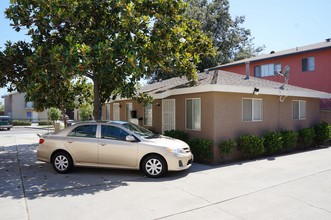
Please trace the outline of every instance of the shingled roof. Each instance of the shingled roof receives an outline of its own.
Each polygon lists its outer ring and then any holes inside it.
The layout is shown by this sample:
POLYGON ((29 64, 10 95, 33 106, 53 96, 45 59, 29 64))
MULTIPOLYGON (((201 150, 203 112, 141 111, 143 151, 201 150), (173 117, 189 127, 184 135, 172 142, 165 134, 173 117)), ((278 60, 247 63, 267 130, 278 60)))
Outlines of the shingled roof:
POLYGON ((172 95, 206 92, 220 92, 241 93, 252 94, 255 88, 259 88, 259 94, 270 95, 279 95, 290 96, 305 97, 327 99, 331 98, 331 94, 314 90, 299 87, 286 84, 284 89, 279 88, 284 84, 250 76, 249 79, 245 79, 245 75, 219 70, 215 70, 198 74, 197 84, 194 86, 190 86, 190 84, 186 77, 177 77, 144 86, 139 91, 139 93, 146 93, 154 97, 155 99, 168 97, 172 95))
POLYGON ((331 43, 330 39, 326 39, 328 40, 319 43, 303 46, 293 48, 285 50, 279 51, 273 51, 269 54, 264 54, 257 56, 245 59, 240 60, 226 64, 210 68, 211 69, 218 69, 224 67, 232 66, 241 64, 245 64, 247 62, 251 62, 263 60, 272 59, 272 58, 286 56, 294 54, 302 53, 306 52, 311 51, 326 49, 331 49, 331 43))

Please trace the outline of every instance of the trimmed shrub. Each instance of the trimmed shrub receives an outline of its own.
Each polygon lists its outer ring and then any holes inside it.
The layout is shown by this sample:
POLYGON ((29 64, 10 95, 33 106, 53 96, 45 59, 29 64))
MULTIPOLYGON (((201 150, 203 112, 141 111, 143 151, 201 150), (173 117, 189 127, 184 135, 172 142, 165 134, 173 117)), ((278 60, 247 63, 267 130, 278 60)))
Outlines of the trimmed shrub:
POLYGON ((298 136, 298 141, 302 146, 303 147, 309 147, 313 144, 315 136, 315 132, 313 128, 311 127, 309 128, 304 128, 300 130, 299 129, 298 136))
POLYGON ((230 139, 227 140, 223 141, 218 145, 218 146, 220 153, 223 154, 227 155, 231 154, 236 146, 236 142, 234 140, 230 139))
POLYGON ((92 105, 88 103, 84 103, 81 107, 79 111, 79 116, 81 121, 84 121, 93 120, 93 107, 92 105))
POLYGON ((213 143, 213 141, 205 139, 201 139, 198 138, 191 140, 190 143, 189 142, 190 148, 196 160, 202 162, 211 159, 212 155, 212 150, 211 150, 213 143))
POLYGON ((178 139, 183 141, 186 142, 188 141, 188 134, 186 132, 179 130, 168 130, 164 132, 164 135, 170 137, 178 139))
POLYGON ((13 120, 13 126, 30 126, 32 123, 30 120, 13 120))
POLYGON ((298 132, 290 130, 282 130, 281 132, 283 143, 283 149, 287 151, 296 147, 296 145, 298 138, 298 132))
POLYGON ((61 111, 57 108, 50 108, 49 115, 49 116, 52 121, 56 121, 60 119, 61 117, 61 111))
POLYGON ((283 144, 282 136, 280 132, 267 132, 264 136, 264 144, 265 152, 269 155, 271 155, 280 152, 282 148, 283 144))
POLYGON ((262 155, 264 152, 265 151, 263 143, 264 142, 263 138, 253 135, 242 135, 244 136, 240 136, 237 141, 238 149, 243 155, 244 157, 249 159, 252 158, 262 155))
POLYGON ((53 125, 53 122, 51 121, 40 121, 39 120, 38 125, 42 126, 49 125, 53 125))
POLYGON ((330 132, 328 123, 323 122, 323 123, 318 124, 313 127, 315 132, 315 139, 314 137, 315 142, 319 145, 323 143, 323 142, 329 138, 329 132, 330 132))

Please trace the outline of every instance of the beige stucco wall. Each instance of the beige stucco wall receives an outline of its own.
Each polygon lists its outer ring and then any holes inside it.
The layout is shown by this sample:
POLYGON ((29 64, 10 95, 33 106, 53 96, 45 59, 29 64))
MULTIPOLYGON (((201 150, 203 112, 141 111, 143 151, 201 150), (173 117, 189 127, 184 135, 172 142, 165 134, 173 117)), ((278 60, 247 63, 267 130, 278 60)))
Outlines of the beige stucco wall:
MULTIPOLYGON (((214 141, 214 162, 219 160, 218 150, 217 146, 222 141, 230 138, 235 139, 241 135, 248 134, 252 134, 262 136, 267 131, 279 131, 283 129, 296 130, 314 125, 319 122, 319 99, 295 97, 286 97, 282 103, 279 96, 263 95, 256 96, 248 94, 211 92, 201 93, 172 96, 166 99, 176 99, 176 129, 184 131, 188 133, 190 138, 206 138, 214 141), (186 130, 185 100, 189 98, 201 98, 201 130, 186 130), (253 98, 262 99, 263 117, 262 121, 250 122, 244 122, 242 119, 242 102, 243 98, 253 98), (294 120, 292 114, 292 100, 301 100, 306 101, 306 119, 302 120, 294 120)), ((153 107, 153 123, 152 127, 147 127, 155 132, 162 133, 162 100, 155 100, 153 107)), ((125 104, 129 102, 133 102, 133 110, 137 110, 137 118, 144 118, 143 106, 135 102, 134 101, 116 101, 122 106, 120 109, 120 120, 125 120, 125 104)), ((140 120, 138 124, 143 125, 143 120, 140 120)), ((112 111, 112 103, 111 110, 112 111)))

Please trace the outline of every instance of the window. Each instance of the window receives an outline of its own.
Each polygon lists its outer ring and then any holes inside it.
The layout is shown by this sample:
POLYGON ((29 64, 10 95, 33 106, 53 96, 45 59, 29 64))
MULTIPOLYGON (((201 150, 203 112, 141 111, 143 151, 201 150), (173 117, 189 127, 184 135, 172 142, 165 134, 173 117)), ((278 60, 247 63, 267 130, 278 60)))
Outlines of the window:
POLYGON ((200 130, 201 128, 201 100, 197 98, 195 99, 187 99, 186 102, 186 128, 190 130, 200 130))
POLYGON ((293 119, 296 120, 302 120, 306 118, 306 101, 296 100, 294 101, 293 102, 293 119))
POLYGON ((75 137, 80 137, 95 138, 96 136, 96 130, 97 126, 95 125, 81 125, 83 126, 79 126, 73 130, 68 134, 68 136, 75 137))
POLYGON ((147 104, 144 108, 144 125, 148 126, 152 126, 152 104, 147 104))
POLYGON ((314 71, 315 69, 315 61, 314 57, 310 57, 302 59, 302 70, 303 72, 308 71, 314 71))
POLYGON ((266 65, 256 66, 254 68, 254 73, 255 77, 262 78, 260 77, 273 76, 275 75, 275 72, 281 71, 281 64, 264 64, 266 65))
POLYGON ((26 117, 27 119, 31 119, 32 117, 32 112, 28 111, 26 113, 26 117))
POLYGON ((260 99, 243 99, 243 120, 244 122, 251 121, 262 121, 262 100, 260 99))
POLYGON ((122 140, 126 140, 126 136, 129 135, 127 132, 120 128, 112 126, 106 125, 102 125, 101 128, 101 138, 108 139, 122 140))
POLYGON ((132 118, 131 115, 132 107, 132 103, 127 103, 126 106, 126 120, 128 121, 132 118))
POLYGON ((106 104, 106 120, 110 120, 110 104, 106 104))
POLYGON ((113 120, 117 121, 120 120, 120 104, 118 103, 113 103, 113 120))

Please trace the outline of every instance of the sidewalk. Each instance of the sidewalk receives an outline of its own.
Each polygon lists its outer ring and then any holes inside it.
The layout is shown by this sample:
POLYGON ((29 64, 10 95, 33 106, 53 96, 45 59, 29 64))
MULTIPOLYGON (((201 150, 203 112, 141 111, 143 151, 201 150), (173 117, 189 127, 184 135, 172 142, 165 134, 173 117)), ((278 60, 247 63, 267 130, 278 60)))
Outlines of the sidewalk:
POLYGON ((26 136, 21 137, 15 136, 9 137, 0 145, 0 177, 0 207, 1 219, 7 220, 18 219, 40 220, 47 219, 148 219, 243 219, 247 220, 254 219, 331 219, 331 148, 327 148, 285 156, 276 157, 272 160, 264 159, 215 167, 198 164, 194 164, 189 171, 169 173, 165 178, 157 179, 146 178, 138 171, 106 169, 76 168, 72 174, 61 175, 54 172, 51 165, 36 161, 35 153, 38 137, 30 137, 26 136))

